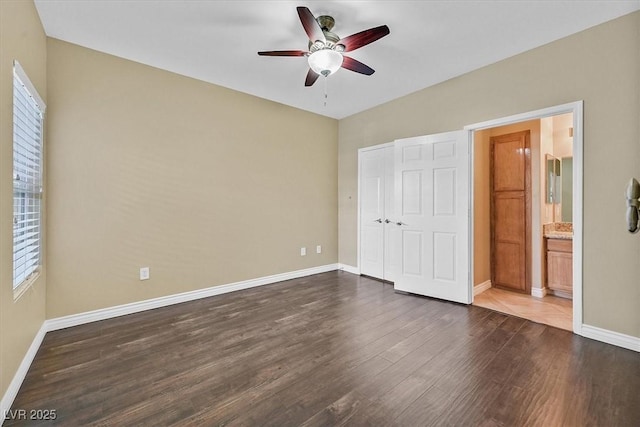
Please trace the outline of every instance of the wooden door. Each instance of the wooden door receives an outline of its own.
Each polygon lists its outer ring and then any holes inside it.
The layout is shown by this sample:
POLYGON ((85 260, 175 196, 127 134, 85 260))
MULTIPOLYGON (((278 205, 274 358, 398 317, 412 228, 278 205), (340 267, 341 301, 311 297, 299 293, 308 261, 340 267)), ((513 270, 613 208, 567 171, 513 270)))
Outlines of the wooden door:
POLYGON ((459 131, 399 140, 395 141, 395 214, 398 219, 395 225, 398 230, 394 254, 398 257, 394 288, 398 290, 469 304, 471 300, 468 269, 469 243, 468 239, 469 217, 469 182, 468 143, 466 131, 459 131))
POLYGON ((529 294, 531 285, 530 250, 531 234, 530 230, 531 218, 530 131, 524 131, 491 138, 491 265, 493 286, 529 294))

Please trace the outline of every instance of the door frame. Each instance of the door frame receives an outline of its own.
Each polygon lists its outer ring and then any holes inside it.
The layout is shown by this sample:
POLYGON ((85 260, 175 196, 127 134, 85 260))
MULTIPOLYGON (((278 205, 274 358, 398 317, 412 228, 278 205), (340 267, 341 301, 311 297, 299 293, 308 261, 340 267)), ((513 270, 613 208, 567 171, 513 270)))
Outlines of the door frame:
POLYGON ((387 143, 379 144, 358 149, 357 189, 357 258, 357 265, 355 271, 349 271, 355 274, 361 274, 361 231, 361 180, 360 180, 362 165, 362 158, 361 153, 395 146, 393 141, 387 143))
POLYGON ((475 131, 486 129, 554 116, 567 113, 573 114, 573 207, 573 332, 582 336, 583 314, 583 179, 583 100, 573 102, 481 122, 464 126, 464 130, 468 132, 469 156, 469 260, 469 289, 473 302, 474 266, 474 192, 473 184, 474 178, 474 160, 475 156, 474 137, 475 131))

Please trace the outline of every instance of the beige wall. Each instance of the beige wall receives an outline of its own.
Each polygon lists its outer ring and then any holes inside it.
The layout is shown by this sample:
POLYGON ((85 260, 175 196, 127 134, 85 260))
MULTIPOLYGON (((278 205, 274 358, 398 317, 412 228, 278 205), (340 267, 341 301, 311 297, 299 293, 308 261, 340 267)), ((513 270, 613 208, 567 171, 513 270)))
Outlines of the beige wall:
MULTIPOLYGON (((12 207, 13 107, 13 61, 18 60, 34 85, 40 96, 46 101, 47 92, 46 79, 46 38, 34 5, 29 1, 11 1, 1 0, 0 5, 0 237, 0 396, 4 396, 8 386, 25 354, 45 318, 45 304, 47 271, 44 267, 39 277, 29 290, 14 302, 12 287, 12 220, 13 214, 12 207)), ((45 200, 48 187, 45 181, 45 200)), ((45 148, 48 143, 45 137, 45 148)))
POLYGON ((640 238, 625 231, 623 191, 630 177, 640 175, 640 78, 640 11, 404 97, 340 121, 339 132, 339 258, 342 263, 356 266, 357 149, 406 137, 460 129, 466 125, 584 99, 584 323, 640 337, 640 287, 638 283, 640 272, 640 238))
POLYGON ((49 123, 50 145, 47 160, 50 186, 49 203, 49 264, 47 314, 49 318, 337 262, 337 121, 206 83, 49 38, 48 43, 49 123), (139 267, 150 266, 150 281, 138 281, 139 267), (307 256, 300 257, 300 247, 307 247, 307 256), (322 254, 316 254, 315 245, 322 245, 322 254))

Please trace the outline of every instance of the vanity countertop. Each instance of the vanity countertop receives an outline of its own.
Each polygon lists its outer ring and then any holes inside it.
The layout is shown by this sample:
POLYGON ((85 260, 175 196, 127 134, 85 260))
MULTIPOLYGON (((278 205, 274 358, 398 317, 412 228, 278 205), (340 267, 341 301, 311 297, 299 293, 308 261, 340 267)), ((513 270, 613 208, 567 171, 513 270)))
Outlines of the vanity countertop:
POLYGON ((561 231, 548 231, 544 233, 544 237, 548 238, 559 239, 572 240, 573 236, 573 232, 561 231))
POLYGON ((547 238, 563 239, 570 240, 573 238, 573 228, 572 223, 552 223, 548 224, 543 224, 543 236, 547 238))

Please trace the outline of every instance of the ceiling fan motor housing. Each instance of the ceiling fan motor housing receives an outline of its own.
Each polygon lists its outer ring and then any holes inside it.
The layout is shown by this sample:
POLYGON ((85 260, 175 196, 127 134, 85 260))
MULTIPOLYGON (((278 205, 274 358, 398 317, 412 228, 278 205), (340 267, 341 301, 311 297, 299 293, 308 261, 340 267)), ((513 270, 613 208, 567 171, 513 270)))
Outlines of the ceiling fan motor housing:
POLYGON ((312 54, 315 51, 326 48, 335 50, 340 52, 344 51, 344 47, 338 44, 340 37, 336 34, 330 31, 335 26, 335 21, 333 17, 327 15, 323 15, 316 18, 316 20, 321 28, 325 37, 326 42, 318 41, 309 41, 309 50, 312 54))

